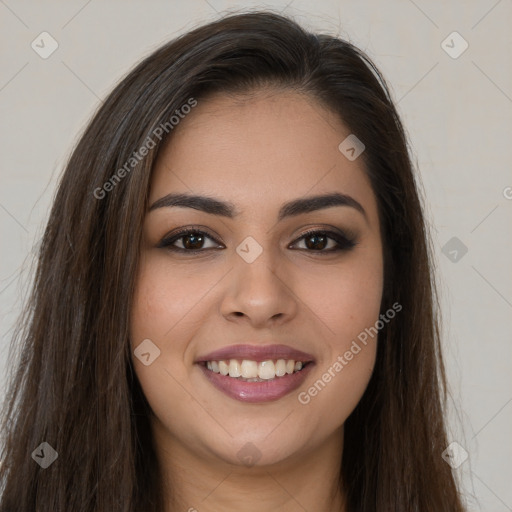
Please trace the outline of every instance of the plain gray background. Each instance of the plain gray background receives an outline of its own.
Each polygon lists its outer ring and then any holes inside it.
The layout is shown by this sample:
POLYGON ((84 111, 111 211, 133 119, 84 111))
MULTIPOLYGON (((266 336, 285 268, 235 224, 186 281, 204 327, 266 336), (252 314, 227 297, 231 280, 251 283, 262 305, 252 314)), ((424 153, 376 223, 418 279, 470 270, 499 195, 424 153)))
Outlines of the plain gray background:
MULTIPOLYGON (((268 6, 291 16, 308 28, 341 35, 365 50, 380 68, 390 85, 410 139, 412 154, 419 167, 427 202, 427 215, 432 228, 441 297, 445 354, 453 401, 450 440, 458 442, 470 456, 456 471, 464 482, 470 511, 512 512, 511 463, 512 403, 512 277, 510 259, 512 244, 511 216, 512 208, 511 137, 512 99, 512 4, 510 0, 453 1, 393 0, 388 2, 335 0, 240 3, 216 0, 166 1, 31 1, 0 0, 0 37, 2 50, 0 71, 1 157, 0 225, 2 247, 0 265, 0 374, 3 380, 12 329, 30 281, 31 252, 41 235, 58 179, 73 146, 90 116, 116 83, 132 66, 162 43, 227 11, 268 6), (30 46, 45 38, 45 49, 51 48, 49 36, 38 36, 47 31, 59 47, 45 60, 30 46)), ((4 395, 5 379, 0 384, 4 395)))

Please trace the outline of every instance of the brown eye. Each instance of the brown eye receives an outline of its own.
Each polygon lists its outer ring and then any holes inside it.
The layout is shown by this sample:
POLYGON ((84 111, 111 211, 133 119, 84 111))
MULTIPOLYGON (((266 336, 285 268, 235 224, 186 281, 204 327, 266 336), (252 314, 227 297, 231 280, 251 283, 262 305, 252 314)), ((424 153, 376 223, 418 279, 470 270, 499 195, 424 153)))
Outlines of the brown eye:
POLYGON ((321 233, 315 233, 304 238, 306 247, 309 249, 320 250, 325 249, 328 244, 329 238, 325 234, 321 233))
POLYGON ((188 229, 175 234, 170 237, 167 237, 162 240, 158 246, 160 248, 164 248, 175 251, 188 252, 197 252, 205 249, 218 248, 218 245, 213 244, 209 247, 204 246, 207 240, 216 240, 207 233, 201 230, 195 229, 188 229), (176 245, 176 241, 180 243, 181 247, 176 245))
POLYGON ((311 252, 328 253, 351 249, 356 245, 355 241, 341 234, 329 231, 323 231, 317 230, 308 232, 301 236, 295 243, 302 241, 304 240, 305 248, 298 248, 302 250, 308 250, 311 252))
POLYGON ((203 234, 191 233, 180 237, 183 241, 182 243, 185 249, 194 249, 194 250, 202 248, 205 239, 203 234))

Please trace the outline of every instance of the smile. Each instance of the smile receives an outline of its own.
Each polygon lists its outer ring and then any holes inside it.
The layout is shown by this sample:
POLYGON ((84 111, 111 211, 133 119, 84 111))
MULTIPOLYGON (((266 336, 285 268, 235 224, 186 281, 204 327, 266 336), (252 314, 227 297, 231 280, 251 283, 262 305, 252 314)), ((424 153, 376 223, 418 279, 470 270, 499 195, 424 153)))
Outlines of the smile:
POLYGON ((210 384, 219 391, 231 398, 240 401, 251 403, 260 403, 269 402, 281 399, 302 385, 315 364, 315 360, 313 356, 287 345, 263 345, 244 344, 225 347, 201 356, 196 359, 195 363, 210 384))
POLYGON ((278 377, 280 378, 301 371, 305 363, 291 359, 287 360, 283 359, 273 360, 268 360, 259 362, 252 360, 242 359, 244 360, 230 359, 229 360, 211 361, 206 362, 207 369, 216 373, 243 381, 248 382, 264 382, 278 377))

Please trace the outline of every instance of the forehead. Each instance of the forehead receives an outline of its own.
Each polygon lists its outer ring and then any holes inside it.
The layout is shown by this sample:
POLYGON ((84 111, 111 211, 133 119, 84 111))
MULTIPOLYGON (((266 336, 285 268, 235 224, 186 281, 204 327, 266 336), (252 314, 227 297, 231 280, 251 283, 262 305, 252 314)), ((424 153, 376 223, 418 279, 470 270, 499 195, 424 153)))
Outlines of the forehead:
POLYGON ((230 199, 251 211, 262 204, 279 206, 286 200, 306 195, 336 191, 355 196, 372 204, 366 205, 371 209, 375 207, 373 193, 361 158, 350 161, 338 149, 339 145, 351 132, 334 113, 326 109, 310 96, 291 91, 264 90, 249 95, 237 96, 219 94, 202 101, 181 121, 160 153, 153 172, 150 203, 171 192, 202 193, 230 199))

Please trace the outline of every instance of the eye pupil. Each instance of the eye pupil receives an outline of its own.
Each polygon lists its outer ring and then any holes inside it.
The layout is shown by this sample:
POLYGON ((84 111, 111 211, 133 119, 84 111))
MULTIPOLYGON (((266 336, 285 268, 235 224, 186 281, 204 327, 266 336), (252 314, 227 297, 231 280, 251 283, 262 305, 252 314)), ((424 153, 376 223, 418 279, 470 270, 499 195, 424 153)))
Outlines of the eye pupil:
POLYGON ((325 235, 321 234, 313 234, 308 236, 305 240, 306 246, 310 249, 321 249, 325 248, 326 244, 327 237, 325 235), (314 240, 312 239, 317 240, 317 241, 310 244, 310 240, 314 240), (319 243, 318 240, 318 239, 322 240, 319 243), (320 247, 317 246, 320 245, 320 247))
POLYGON ((194 233, 192 233, 183 236, 183 244, 185 248, 192 249, 196 249, 200 248, 201 244, 204 242, 203 235, 194 233), (189 243, 189 240, 193 241, 189 243))

